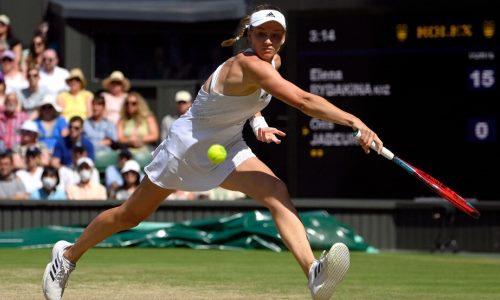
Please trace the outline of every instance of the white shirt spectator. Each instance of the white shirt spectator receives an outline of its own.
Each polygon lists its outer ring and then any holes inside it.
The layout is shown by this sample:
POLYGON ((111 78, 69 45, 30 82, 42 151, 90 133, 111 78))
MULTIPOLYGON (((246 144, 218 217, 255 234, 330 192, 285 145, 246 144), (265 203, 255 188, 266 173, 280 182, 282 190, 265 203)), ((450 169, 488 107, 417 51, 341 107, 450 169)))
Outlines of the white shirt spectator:
POLYGON ((16 172, 16 176, 21 179, 21 180, 25 187, 28 194, 30 194, 34 191, 41 188, 42 187, 42 183, 41 179, 43 171, 43 167, 37 167, 36 171, 33 173, 28 172, 30 171, 24 170, 20 170, 16 172))
POLYGON ((8 94, 12 92, 16 92, 26 88, 30 85, 29 84, 28 82, 21 73, 18 73, 12 77, 5 77, 6 90, 6 94, 8 94))
POLYGON ((41 68, 40 71, 40 79, 39 86, 46 89, 50 94, 55 95, 59 94, 60 92, 69 90, 67 83, 66 85, 66 80, 69 76, 69 72, 65 69, 57 66, 55 66, 52 73, 47 73, 45 69, 41 68))
MULTIPOLYGON (((75 185, 79 183, 80 181, 80 175, 79 175, 77 170, 66 166, 61 166, 59 170, 60 183, 58 187, 58 188, 62 188, 64 190, 70 185, 75 185)), ((96 168, 93 168, 91 180, 90 181, 94 183, 100 183, 99 172, 96 168)))

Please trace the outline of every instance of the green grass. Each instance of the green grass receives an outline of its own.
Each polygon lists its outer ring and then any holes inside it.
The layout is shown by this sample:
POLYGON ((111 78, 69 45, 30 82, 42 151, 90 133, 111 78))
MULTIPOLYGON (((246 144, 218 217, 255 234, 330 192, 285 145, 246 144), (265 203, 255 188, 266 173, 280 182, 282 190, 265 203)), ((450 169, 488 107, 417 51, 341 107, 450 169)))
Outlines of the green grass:
MULTIPOLYGON (((275 253, 267 251, 228 251, 173 249, 95 249, 86 254, 71 277, 64 299, 309 299, 309 293, 306 287, 306 280, 289 252, 275 253)), ((378 255, 359 253, 353 253, 351 257, 351 268, 345 280, 335 293, 335 299, 500 299, 500 258, 491 256, 451 255, 403 253, 383 253, 378 255)), ((49 249, 29 250, 0 249, 0 299, 41 299, 41 280, 44 267, 49 258, 49 249)))

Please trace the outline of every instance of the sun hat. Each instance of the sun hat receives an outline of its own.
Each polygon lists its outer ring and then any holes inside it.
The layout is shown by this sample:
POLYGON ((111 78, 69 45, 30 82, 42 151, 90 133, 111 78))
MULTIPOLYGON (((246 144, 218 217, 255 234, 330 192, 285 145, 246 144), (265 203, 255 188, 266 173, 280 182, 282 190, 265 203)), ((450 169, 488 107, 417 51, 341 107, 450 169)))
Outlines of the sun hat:
POLYGON ((190 102, 192 101, 192 97, 190 93, 189 92, 184 90, 179 90, 181 91, 177 91, 175 95, 175 102, 190 102))
POLYGON ((50 94, 46 94, 48 95, 45 95, 41 102, 39 103, 38 108, 48 104, 52 105, 54 109, 58 112, 62 112, 62 108, 57 104, 55 96, 50 94))
POLYGON ((125 173, 131 171, 135 171, 136 173, 140 173, 140 166, 138 162, 134 160, 129 160, 125 162, 124 166, 121 170, 121 173, 125 173))
POLYGON ((121 82, 123 85, 125 91, 128 91, 130 88, 130 82, 124 75, 121 71, 113 71, 110 75, 110 76, 105 79, 104 79, 102 84, 103 88, 108 89, 111 82, 121 82))
POLYGON ((77 68, 75 68, 70 70, 69 76, 66 80, 67 83, 69 83, 69 81, 73 79, 77 79, 82 83, 82 87, 85 88, 87 84, 87 82, 81 69, 77 68))

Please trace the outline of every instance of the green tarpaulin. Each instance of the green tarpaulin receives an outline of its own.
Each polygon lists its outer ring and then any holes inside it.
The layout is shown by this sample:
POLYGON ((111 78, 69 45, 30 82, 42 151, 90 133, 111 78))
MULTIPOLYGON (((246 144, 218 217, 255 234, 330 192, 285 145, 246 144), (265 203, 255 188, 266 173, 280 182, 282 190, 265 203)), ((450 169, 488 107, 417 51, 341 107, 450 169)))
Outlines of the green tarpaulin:
MULTIPOLYGON (((103 241, 97 247, 188 247, 198 249, 269 249, 275 251, 281 251, 286 249, 281 240, 271 216, 268 212, 253 211, 246 213, 240 213, 225 217, 204 219, 173 223, 144 222, 130 230, 118 233, 103 241)), ((346 225, 339 222, 325 211, 313 211, 299 214, 306 229, 309 240, 313 249, 321 250, 328 249, 334 242, 343 242, 352 250, 373 252, 377 250, 365 243, 363 238, 355 233, 353 229, 346 225)), ((0 233, 0 247, 23 247, 28 248, 49 247, 59 240, 75 241, 83 231, 85 227, 48 226, 0 233)))

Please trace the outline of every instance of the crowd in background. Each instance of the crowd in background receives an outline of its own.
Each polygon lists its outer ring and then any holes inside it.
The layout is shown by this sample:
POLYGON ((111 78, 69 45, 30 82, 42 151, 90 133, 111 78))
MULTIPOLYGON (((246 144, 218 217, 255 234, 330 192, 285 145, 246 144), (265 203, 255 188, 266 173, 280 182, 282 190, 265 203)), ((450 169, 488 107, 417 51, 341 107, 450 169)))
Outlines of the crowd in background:
MULTIPOLYGON (((48 25, 44 23, 35 31, 29 48, 24 49, 20 41, 13 36, 9 17, 0 14, 0 199, 68 200, 101 200, 110 199, 125 200, 137 187, 143 175, 142 169, 151 159, 151 152, 160 140, 165 138, 173 121, 188 110, 193 99, 189 91, 177 91, 175 99, 177 111, 175 115, 167 115, 162 119, 161 128, 143 96, 131 90, 131 83, 121 71, 115 71, 102 81, 102 91, 95 93, 87 89, 87 80, 79 68, 68 70, 60 66, 57 51, 48 47, 47 42, 48 25)), ((228 200, 245 197, 240 193, 217 189, 206 192, 177 192, 168 199, 215 199, 228 200)))

